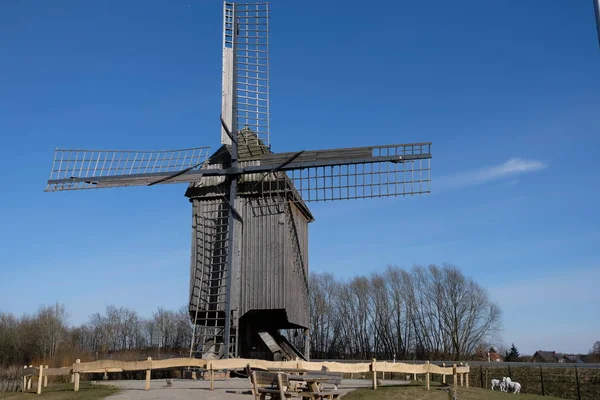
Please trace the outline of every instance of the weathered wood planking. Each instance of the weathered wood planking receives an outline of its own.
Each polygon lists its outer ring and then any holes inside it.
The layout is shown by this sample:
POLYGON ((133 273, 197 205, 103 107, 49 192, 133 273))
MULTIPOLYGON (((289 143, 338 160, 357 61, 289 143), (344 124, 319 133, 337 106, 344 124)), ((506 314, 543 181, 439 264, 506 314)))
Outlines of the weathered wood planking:
MULTIPOLYGON (((73 364, 73 373, 91 373, 95 371, 103 372, 107 369, 115 368, 124 371, 147 370, 145 369, 151 368, 151 362, 147 361, 130 361, 108 360, 99 360, 90 362, 73 364)), ((179 359, 182 360, 190 360, 188 359, 179 359)))
POLYGON ((44 369, 43 374, 45 376, 61 376, 70 375, 72 371, 72 367, 62 367, 60 368, 52 368, 44 369))
MULTIPOLYGON (((385 361, 383 362, 377 362, 377 371, 389 372, 406 373, 410 373, 423 374, 428 372, 425 364, 417 364, 395 363, 390 363, 385 361)), ((449 372, 451 375, 451 368, 449 372)), ((431 368, 434 365, 430 365, 431 368)), ((434 371, 429 371, 430 372, 434 371)))
POLYGON ((207 364, 207 360, 203 359, 189 358, 173 358, 175 359, 152 360, 152 369, 164 369, 182 367, 189 367, 206 368, 207 364))

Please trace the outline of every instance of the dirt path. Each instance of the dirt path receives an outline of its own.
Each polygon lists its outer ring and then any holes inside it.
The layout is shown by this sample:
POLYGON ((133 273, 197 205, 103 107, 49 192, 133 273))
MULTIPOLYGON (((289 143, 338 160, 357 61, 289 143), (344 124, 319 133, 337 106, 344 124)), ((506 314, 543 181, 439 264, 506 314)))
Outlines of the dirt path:
MULTIPOLYGON (((234 378, 226 381, 215 381, 215 390, 209 391, 209 382, 201 380, 196 381, 173 379, 173 387, 167 387, 164 379, 151 381, 151 389, 148 391, 144 391, 145 380, 110 381, 98 382, 98 384, 111 384, 124 390, 121 393, 108 397, 109 400, 136 400, 140 399, 155 400, 186 400, 191 399, 214 400, 248 400, 252 399, 250 392, 248 379, 234 378)), ((369 380, 344 380, 338 389, 346 393, 360 387, 370 387, 371 383, 369 380)), ((408 382, 398 381, 393 381, 393 384, 402 384, 408 382)), ((383 385, 391 381, 384 381, 383 385)))

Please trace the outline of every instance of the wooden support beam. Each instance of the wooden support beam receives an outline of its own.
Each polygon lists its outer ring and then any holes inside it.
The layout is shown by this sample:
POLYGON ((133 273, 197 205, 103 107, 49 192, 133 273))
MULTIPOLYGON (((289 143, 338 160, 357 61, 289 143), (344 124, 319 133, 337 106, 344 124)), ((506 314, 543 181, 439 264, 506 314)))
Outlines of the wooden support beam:
MULTIPOLYGON (((464 386, 464 372, 460 373, 460 385, 461 387, 464 386)), ((460 364, 462 368, 463 364, 463 363, 461 362, 460 364)))
MULTIPOLYGON (((466 375, 466 388, 469 388, 469 373, 471 372, 467 372, 466 375)), ((464 365, 468 368, 469 367, 468 363, 467 363, 464 365)))
MULTIPOLYGON (((444 373, 442 376, 442 383, 445 384, 446 384, 446 376, 444 373)), ((442 363, 442 367, 445 368, 446 366, 446 364, 444 363, 442 363)))
POLYGON ((456 392, 457 384, 457 365, 455 364, 453 364, 453 387, 456 392))
POLYGON ((43 375, 44 365, 40 365, 39 367, 39 371, 37 389, 37 393, 38 395, 41 394, 42 387, 43 383, 43 375))
POLYGON ((430 371, 429 373, 430 362, 428 361, 426 361, 426 366, 427 370, 425 379, 426 381, 426 386, 427 390, 430 390, 430 371))
POLYGON ((371 366, 372 372, 372 382, 373 390, 377 390, 377 384, 376 365, 376 359, 374 358, 373 357, 371 366))
MULTIPOLYGON (((32 386, 32 375, 29 375, 28 377, 27 386, 27 390, 31 390, 32 386)), ((29 365, 30 370, 32 368, 34 367, 31 365, 29 365)))
POLYGON ((47 371, 49 368, 49 366, 47 365, 45 365, 44 372, 44 380, 43 387, 47 387, 48 383, 48 376, 47 371))
POLYGON ((151 357, 148 357, 148 366, 146 372, 145 391, 148 391, 150 388, 151 375, 152 359, 151 357))
POLYGON ((305 329, 304 332, 304 356, 307 361, 310 361, 310 333, 309 329, 305 329))
MULTIPOLYGON (((79 372, 75 372, 74 375, 74 390, 75 392, 79 391, 80 381, 80 376, 79 372)), ((77 359, 75 363, 76 364, 80 364, 80 359, 77 359)), ((75 365, 74 368, 75 370, 75 365)))

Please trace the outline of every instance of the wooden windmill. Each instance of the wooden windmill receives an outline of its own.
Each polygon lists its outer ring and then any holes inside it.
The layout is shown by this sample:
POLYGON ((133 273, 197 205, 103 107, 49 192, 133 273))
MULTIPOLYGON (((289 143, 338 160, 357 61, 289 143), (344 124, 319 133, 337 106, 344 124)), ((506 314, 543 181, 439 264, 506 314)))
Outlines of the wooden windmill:
POLYGON ((221 147, 209 157, 207 147, 165 151, 116 151, 56 149, 46 191, 55 191, 181 183, 189 183, 186 195, 192 204, 192 247, 189 308, 194 330, 191 353, 197 352, 206 358, 248 357, 274 359, 308 356, 308 337, 302 352, 295 348, 279 332, 283 329, 308 329, 308 225, 314 219, 306 202, 409 195, 429 193, 431 146, 430 142, 280 153, 271 152, 269 125, 269 60, 268 41, 269 3, 240 4, 224 2, 221 147))

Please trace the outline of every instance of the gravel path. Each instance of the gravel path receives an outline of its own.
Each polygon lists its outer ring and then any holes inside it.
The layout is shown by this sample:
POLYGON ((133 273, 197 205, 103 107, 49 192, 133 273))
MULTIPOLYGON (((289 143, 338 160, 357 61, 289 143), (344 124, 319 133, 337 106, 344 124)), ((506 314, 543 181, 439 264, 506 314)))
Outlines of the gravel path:
MULTIPOLYGON (((151 387, 149 391, 144 391, 145 381, 141 380, 107 381, 98 381, 97 384, 109 384, 124 389, 121 393, 108 397, 109 400, 186 400, 191 399, 214 400, 252 400, 248 379, 232 378, 232 379, 220 381, 215 381, 215 390, 209 391, 209 381, 199 380, 195 381, 191 380, 187 380, 173 379, 173 387, 167 387, 164 379, 151 381, 151 387)), ((338 390, 346 393, 358 388, 371 386, 371 380, 343 380, 338 390)), ((407 384, 407 381, 383 381, 381 385, 392 384, 407 384)))

